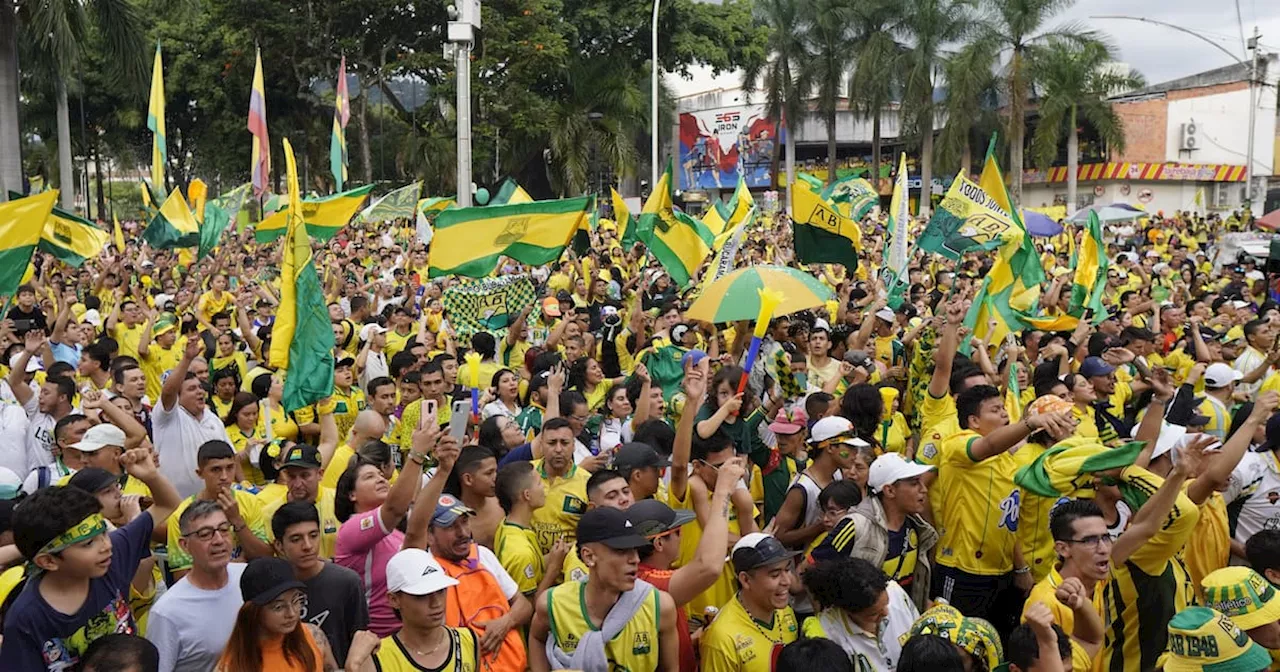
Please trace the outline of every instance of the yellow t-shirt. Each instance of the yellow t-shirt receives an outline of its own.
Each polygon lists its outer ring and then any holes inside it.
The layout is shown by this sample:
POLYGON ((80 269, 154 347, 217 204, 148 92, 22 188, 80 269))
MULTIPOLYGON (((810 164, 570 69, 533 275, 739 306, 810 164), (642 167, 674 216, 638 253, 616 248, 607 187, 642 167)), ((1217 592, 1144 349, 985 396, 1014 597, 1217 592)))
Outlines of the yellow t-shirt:
MULTIPOLYGON (((265 439, 265 434, 262 425, 258 424, 252 431, 246 433, 237 425, 233 424, 225 428, 231 444, 237 453, 246 450, 250 439, 265 439)), ((241 467, 246 480, 256 486, 263 486, 268 485, 265 477, 257 465, 250 462, 242 462, 241 467)))
MULTIPOLYGON (((726 562, 716 582, 685 606, 686 613, 690 619, 705 623, 705 607, 714 607, 718 609, 731 600, 738 588, 736 575, 730 562, 726 562)), ((679 567, 687 565, 693 560, 703 532, 700 522, 695 519, 681 528, 681 541, 677 559, 672 566, 679 567)), ((672 509, 694 510, 694 506, 690 498, 691 489, 687 487, 682 499, 670 491, 667 498, 672 509)), ((728 529, 731 536, 741 535, 741 528, 736 506, 729 505, 728 529)), ((759 512, 753 506, 753 517, 759 512)), ((708 491, 708 501, 713 494, 708 491)))
MULTIPOLYGON (((1231 537, 1226 503, 1221 493, 1213 492, 1199 508, 1200 517, 1194 532, 1181 551, 1181 555, 1189 576, 1191 587, 1198 599, 1203 600, 1201 582, 1207 574, 1227 566, 1229 562, 1231 537)), ((1183 486, 1184 492, 1193 481, 1186 481, 1183 486)))
POLYGON ((146 376, 146 392, 148 397, 153 400, 159 400, 163 383, 168 373, 174 369, 181 360, 185 348, 186 338, 178 338, 172 347, 166 349, 153 342, 149 346, 146 358, 138 356, 139 364, 146 376))
POLYGON ((935 398, 926 390, 919 409, 922 432, 921 446, 916 455, 916 461, 936 467, 943 442, 946 438, 962 431, 958 421, 954 398, 948 393, 940 398, 935 398))
MULTIPOLYGON (((1071 636, 1074 626, 1074 612, 1056 599, 1056 591, 1063 581, 1057 568, 1051 565, 1047 575, 1036 583, 1024 604, 1021 620, 1025 621, 1026 609, 1038 602, 1042 602, 1050 609, 1055 621, 1067 635, 1071 636)), ((1093 661, 1083 647, 1077 642, 1072 640, 1072 671, 1087 672, 1093 668, 1093 661)), ((1103 608, 1101 586, 1095 588, 1093 598, 1095 610, 1101 615, 1103 608)))
POLYGON ((568 541, 573 541, 576 537, 576 525, 581 516, 587 509, 586 483, 591 474, 575 465, 571 466, 566 477, 549 477, 544 468, 544 460, 534 460, 533 465, 542 479, 546 494, 546 504, 532 513, 531 526, 537 536, 539 547, 544 554, 550 551, 558 537, 563 537, 568 541))
POLYGON ((900 412, 895 412, 890 420, 882 420, 877 437, 880 441, 883 451, 904 454, 906 447, 906 439, 910 431, 905 416, 900 412))
POLYGON ((325 467, 322 477, 321 488, 331 488, 336 489, 337 482, 348 467, 351 459, 356 453, 352 447, 344 443, 337 447, 329 462, 325 467))
MULTIPOLYGON (((118 322, 112 335, 118 343, 118 355, 126 355, 132 357, 136 360, 141 361, 138 351, 138 347, 141 335, 146 325, 138 324, 131 328, 125 326, 124 321, 118 322)), ((152 399, 159 399, 158 395, 152 399)))
POLYGON ((416 332, 411 330, 408 334, 402 335, 394 330, 386 332, 386 341, 385 354, 388 361, 397 354, 405 349, 408 341, 416 336, 416 332))
MULTIPOLYGON (((287 413, 281 405, 271 404, 269 413, 271 420, 271 435, 273 439, 284 439, 292 441, 297 440, 299 430, 297 422, 287 413)), ((264 435, 266 434, 264 419, 264 414, 260 412, 258 425, 264 435)))
POLYGON ((218 292, 214 290, 208 290, 199 297, 197 305, 197 309, 202 317, 207 321, 212 321, 214 315, 228 310, 234 303, 235 299, 234 295, 227 291, 218 292))
POLYGON ((503 567, 516 583, 521 593, 532 597, 545 574, 545 561, 537 540, 537 534, 531 529, 504 519, 495 534, 494 543, 495 553, 503 567))
POLYGON ((937 553, 938 564, 978 575, 991 576, 1004 574, 1012 570, 1012 551, 1017 528, 1021 495, 1012 480, 1018 467, 1017 460, 1006 452, 978 462, 972 457, 970 451, 972 444, 982 437, 976 432, 967 429, 944 440, 939 460, 938 482, 946 483, 942 501, 935 508, 940 536, 937 553))
MULTIPOLYGON (((167 519, 168 538, 167 542, 168 562, 169 567, 172 571, 191 569, 193 559, 181 547, 178 542, 181 536, 179 521, 181 515, 197 498, 193 495, 182 502, 167 519)), ((244 491, 233 489, 232 493, 236 500, 241 517, 247 527, 247 531, 264 541, 268 541, 269 524, 265 524, 258 501, 254 496, 244 491)), ((243 548, 237 537, 244 532, 232 533, 236 540, 232 548, 231 560, 244 560, 243 548)))
MULTIPOLYGON (((660 591, 652 589, 637 611, 618 634, 603 644, 611 670, 647 671, 659 669, 659 629, 662 616, 660 605, 660 591)), ((550 626, 549 636, 561 650, 572 655, 578 644, 590 631, 598 631, 601 627, 588 619, 585 599, 585 583, 568 582, 547 590, 546 597, 550 626)), ((676 614, 667 614, 666 618, 674 618, 676 614)))
POLYGON ((775 610, 771 623, 762 623, 751 616, 738 598, 734 597, 727 603, 704 633, 701 643, 701 672, 772 672, 775 653, 782 647, 796 640, 799 634, 795 615, 791 607, 775 610))
MULTIPOLYGON (((321 487, 316 504, 321 522, 321 541, 320 556, 327 560, 332 560, 334 556, 339 523, 334 512, 335 491, 329 488, 321 487)), ((274 538, 270 523, 275 511, 288 501, 286 488, 286 496, 278 498, 262 505, 262 516, 265 523, 267 538, 268 542, 273 542, 274 538)))
MULTIPOLYGON (((436 669, 441 671, 462 672, 476 672, 480 670, 478 641, 474 632, 469 628, 450 628, 446 627, 450 632, 452 642, 450 656, 436 669)), ((374 657, 377 669, 383 672, 417 672, 428 669, 417 664, 395 634, 382 639, 380 647, 374 657)))
MULTIPOLYGON (((346 393, 335 387, 331 396, 335 406, 333 413, 335 424, 338 429, 338 441, 345 441, 360 411, 365 409, 367 405, 365 392, 357 386, 352 386, 346 393)), ((317 421, 316 416, 315 405, 309 405, 294 411, 294 419, 298 425, 306 425, 317 421)))

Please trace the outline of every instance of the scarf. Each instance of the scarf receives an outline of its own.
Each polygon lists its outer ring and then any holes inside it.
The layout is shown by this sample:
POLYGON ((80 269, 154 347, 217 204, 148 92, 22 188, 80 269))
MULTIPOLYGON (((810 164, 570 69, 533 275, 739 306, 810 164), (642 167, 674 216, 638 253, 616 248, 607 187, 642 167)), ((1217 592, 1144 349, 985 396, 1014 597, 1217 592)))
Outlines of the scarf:
POLYGON ((554 637, 548 637, 545 648, 547 657, 552 669, 560 670, 567 669, 589 672, 608 672, 610 665, 605 649, 605 643, 617 636, 641 608, 646 599, 650 599, 654 586, 638 578, 633 588, 622 594, 606 616, 600 630, 589 630, 579 642, 573 654, 569 654, 558 647, 554 637))

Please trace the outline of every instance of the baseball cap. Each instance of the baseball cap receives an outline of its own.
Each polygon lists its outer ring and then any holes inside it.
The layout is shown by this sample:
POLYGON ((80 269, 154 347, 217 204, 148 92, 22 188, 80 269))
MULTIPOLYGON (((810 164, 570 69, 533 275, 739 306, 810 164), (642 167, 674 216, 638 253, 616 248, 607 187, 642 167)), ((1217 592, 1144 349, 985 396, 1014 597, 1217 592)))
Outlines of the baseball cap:
POLYGON ((896 316, 894 312, 891 308, 886 307, 876 310, 875 317, 892 323, 895 320, 896 316))
POLYGON ((578 521, 576 533, 579 547, 588 543, 601 543, 615 550, 626 550, 642 548, 650 544, 633 523, 628 513, 611 507, 601 507, 589 510, 578 521))
POLYGON ((1222 388, 1239 381, 1244 377, 1242 373, 1236 370, 1224 363, 1213 363, 1205 369, 1204 378, 1206 386, 1210 388, 1222 388))
POLYGON ((854 436, 853 424, 848 419, 838 416, 832 416, 818 420, 810 430, 809 444, 824 444, 837 443, 854 446, 867 446, 866 442, 854 436))
POLYGON ((458 581, 447 574, 431 554, 420 548, 407 548, 399 551, 389 560, 385 568, 388 593, 404 593, 417 596, 428 595, 458 585, 458 581))
POLYGON ((630 442, 621 445, 616 449, 613 459, 613 468, 621 473, 627 478, 633 470, 651 467, 662 469, 670 465, 670 460, 659 455, 653 447, 644 443, 630 442))
POLYGON ((294 578, 291 566, 286 560, 272 557, 251 560, 244 569, 239 582, 243 600, 260 606, 268 604, 281 594, 292 589, 306 590, 305 584, 294 578))
POLYGON ((683 355, 681 363, 681 367, 696 366, 705 358, 708 357, 707 353, 702 350, 694 348, 690 350, 683 355))
POLYGON ((68 480, 67 485, 74 487, 91 494, 95 494, 107 488, 119 483, 118 477, 103 469, 95 467, 87 467, 78 471, 68 480))
POLYGON ((645 537, 653 537, 680 527, 694 520, 697 516, 691 511, 683 509, 675 510, 664 503, 654 499, 646 499, 635 503, 626 512, 636 529, 645 537))
POLYGON ((96 309, 87 309, 80 317, 81 321, 88 323, 96 327, 100 327, 102 322, 101 313, 96 309))
POLYGON ((69 446, 82 452, 95 452, 107 446, 118 446, 123 448, 126 438, 124 431, 116 426, 104 423, 92 427, 87 430, 80 441, 69 446))
POLYGON ((547 297, 542 301, 541 306, 542 313, 547 316, 554 317, 561 317, 561 310, 559 300, 555 297, 547 297))
POLYGON ((1112 366, 1100 357, 1094 356, 1085 358, 1081 366, 1079 372, 1084 377, 1106 376, 1115 371, 1115 367, 1112 366))
POLYGON ((757 532, 744 535, 733 547, 731 557, 735 572, 749 571, 761 567, 775 564, 799 556, 799 552, 791 551, 786 548, 772 535, 757 532))
POLYGON ((823 318, 817 318, 814 323, 810 331, 812 333, 821 330, 829 333, 831 330, 830 324, 823 318))
POLYGON ((1231 618, 1212 608, 1196 606, 1188 608, 1175 615, 1168 624, 1169 642, 1169 653, 1163 668, 1166 672, 1253 672, 1269 668, 1271 661, 1267 650, 1252 640, 1231 618))
POLYGON ((1280 596, 1269 581, 1250 568, 1241 565, 1219 569, 1205 576, 1201 582, 1207 605, 1231 618, 1236 625, 1247 631, 1280 620, 1280 596))
POLYGON ((292 466, 310 468, 320 468, 321 464, 319 452, 316 447, 306 444, 295 444, 287 452, 280 466, 281 469, 292 466))
POLYGON ((154 336, 159 336, 175 329, 179 326, 179 321, 175 314, 171 312, 163 312, 158 316, 153 325, 152 331, 154 336))
POLYGON ((451 495, 443 494, 439 498, 431 520, 431 526, 450 527, 460 518, 464 516, 474 515, 475 511, 451 495))
MULTIPOLYGON (((29 359, 26 368, 26 373, 32 373, 38 371, 43 370, 43 363, 39 356, 32 355, 29 359)), ((16 368, 19 360, 23 353, 19 351, 14 353, 10 360, 9 365, 10 369, 16 368)))
POLYGON ((804 430, 807 425, 808 419, 807 415, 802 408, 797 408, 789 412, 785 408, 779 410, 773 422, 768 425, 769 430, 776 435, 792 435, 804 430))
POLYGON ((360 331, 360 341, 368 341, 375 334, 385 334, 389 329, 375 323, 371 323, 363 326, 360 331))
POLYGON ((1222 343, 1230 343, 1235 341, 1244 339, 1243 327, 1236 325, 1227 330, 1225 334, 1222 338, 1222 343))
POLYGON ((876 458, 871 465, 868 474, 868 486, 874 491, 878 492, 885 486, 906 479, 914 478, 932 471, 934 467, 913 462, 909 462, 897 453, 888 452, 876 458))
POLYGON ((335 362, 335 368, 350 367, 354 366, 356 360, 352 357, 343 357, 335 362))

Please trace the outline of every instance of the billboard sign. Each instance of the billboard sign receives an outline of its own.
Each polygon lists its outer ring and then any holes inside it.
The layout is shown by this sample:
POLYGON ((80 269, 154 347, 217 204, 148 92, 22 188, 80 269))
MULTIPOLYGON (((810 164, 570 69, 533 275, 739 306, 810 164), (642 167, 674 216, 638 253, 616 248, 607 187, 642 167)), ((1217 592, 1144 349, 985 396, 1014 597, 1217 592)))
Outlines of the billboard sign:
POLYGON ((781 140, 773 122, 766 117, 764 105, 742 105, 680 114, 678 183, 681 190, 734 189, 741 174, 749 188, 772 188, 771 171, 774 153, 781 150, 781 140))

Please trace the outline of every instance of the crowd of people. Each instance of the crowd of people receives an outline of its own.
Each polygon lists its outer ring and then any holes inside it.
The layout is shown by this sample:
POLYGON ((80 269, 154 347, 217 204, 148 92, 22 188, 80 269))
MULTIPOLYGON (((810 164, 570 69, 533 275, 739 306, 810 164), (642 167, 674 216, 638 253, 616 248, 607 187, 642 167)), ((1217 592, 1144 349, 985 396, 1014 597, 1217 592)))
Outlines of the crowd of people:
MULTIPOLYGON (((315 251, 334 338, 333 394, 305 408, 285 409, 285 375, 268 358, 280 288, 278 246, 254 244, 252 229, 229 232, 211 256, 131 245, 71 268, 39 253, 0 325, 0 589, 0 669, 53 671, 522 670, 769 672, 1070 670, 1259 672, 1280 657, 1280 311, 1262 259, 1216 255, 1227 221, 1188 212, 1148 217, 1107 237, 1104 311, 1078 317, 1071 332, 1023 330, 992 343, 965 318, 992 260, 976 254, 957 263, 915 252, 900 303, 883 282, 885 218, 867 218, 858 268, 797 261, 785 213, 752 223, 737 263, 800 266, 832 290, 825 304, 772 317, 750 370, 744 370, 752 323, 710 324, 685 318, 704 283, 679 288, 641 245, 625 250, 612 223, 602 218, 589 251, 537 269, 504 262, 503 275, 527 275, 537 294, 504 329, 460 335, 443 295, 466 278, 428 278, 430 249, 405 228, 353 224, 315 251), (480 355, 476 402, 465 359, 480 355)), ((1036 242, 1048 278, 1039 303, 1046 315, 1068 317, 1080 231, 1036 242)))

